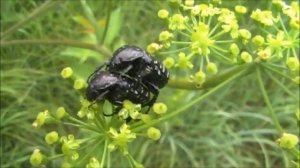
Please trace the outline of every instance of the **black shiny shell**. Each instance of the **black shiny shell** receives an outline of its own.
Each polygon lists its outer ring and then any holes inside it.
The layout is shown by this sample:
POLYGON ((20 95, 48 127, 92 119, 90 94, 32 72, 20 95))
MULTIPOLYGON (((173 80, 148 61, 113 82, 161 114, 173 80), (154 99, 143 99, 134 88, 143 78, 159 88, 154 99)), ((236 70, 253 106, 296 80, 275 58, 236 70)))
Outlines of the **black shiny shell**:
POLYGON ((161 64, 156 60, 150 56, 147 52, 138 47, 134 46, 126 45, 117 50, 113 55, 108 65, 108 70, 110 71, 121 72, 126 71, 127 68, 129 68, 129 72, 123 72, 130 77, 139 79, 147 86, 151 88, 153 86, 148 86, 150 85, 154 85, 159 88, 160 88, 164 87, 167 83, 169 78, 169 73, 167 69, 161 64))
POLYGON ((137 81, 122 75, 116 73, 103 71, 98 71, 91 79, 87 88, 86 95, 87 99, 90 101, 101 100, 106 99, 112 103, 112 104, 121 106, 122 105, 124 100, 129 100, 134 103, 136 104, 147 105, 148 102, 149 104, 150 98, 150 94, 148 90, 146 89, 144 85, 142 85, 137 81), (108 93, 102 96, 102 94, 106 92, 108 93))

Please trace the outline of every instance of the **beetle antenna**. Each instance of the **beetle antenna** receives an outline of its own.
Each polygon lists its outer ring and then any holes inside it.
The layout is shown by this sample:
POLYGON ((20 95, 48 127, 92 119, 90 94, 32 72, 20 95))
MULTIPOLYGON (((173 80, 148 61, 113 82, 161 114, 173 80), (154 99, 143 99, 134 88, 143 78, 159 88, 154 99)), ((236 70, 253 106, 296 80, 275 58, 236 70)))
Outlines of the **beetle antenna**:
POLYGON ((95 74, 105 66, 109 65, 108 64, 108 62, 106 62, 97 68, 96 69, 88 78, 87 81, 88 84, 92 76, 94 76, 94 74, 95 74))

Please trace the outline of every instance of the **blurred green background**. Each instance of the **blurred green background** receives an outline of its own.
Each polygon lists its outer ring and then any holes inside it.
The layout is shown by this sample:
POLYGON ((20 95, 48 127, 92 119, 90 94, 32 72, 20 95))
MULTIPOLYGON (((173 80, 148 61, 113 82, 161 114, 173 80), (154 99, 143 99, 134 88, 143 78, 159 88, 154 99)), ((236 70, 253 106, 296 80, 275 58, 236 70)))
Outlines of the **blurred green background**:
MULTIPOLYGON (((78 77, 86 79, 95 68, 106 60, 114 50, 124 44, 133 44, 145 48, 150 43, 156 40, 159 33, 166 29, 164 22, 157 17, 157 11, 162 8, 169 8, 167 1, 126 0, 122 1, 115 1, 95 0, 87 1, 97 19, 100 35, 105 34, 102 49, 83 45, 84 42, 96 44, 94 31, 91 24, 86 17, 80 3, 74 0, 53 2, 41 0, 1 0, 1 149, 0 153, 1 167, 30 167, 28 159, 36 146, 46 150, 47 146, 44 141, 43 136, 47 130, 53 129, 77 133, 75 129, 71 131, 69 127, 33 129, 31 125, 38 112, 45 110, 54 111, 57 107, 62 106, 75 115, 80 105, 78 95, 74 90, 72 85, 60 77, 60 72, 63 68, 68 66, 72 67, 78 77), (18 28, 9 32, 16 23, 21 23, 18 28), (23 43, 15 40, 29 40, 23 43), (39 13, 28 19, 34 12, 39 13), (41 9, 40 5, 49 5, 41 9)), ((157 142, 141 140, 130 147, 131 151, 136 158, 147 167, 279 167, 292 167, 291 160, 288 154, 281 150, 274 141, 280 137, 273 125, 256 82, 252 80, 255 76, 251 75, 227 86, 217 94, 208 98, 185 113, 161 125, 162 139, 157 142)), ((294 115, 294 99, 288 96, 266 77, 268 93, 272 100, 272 105, 284 129, 294 131, 296 123, 294 115)), ((158 100, 167 103, 169 112, 176 109, 201 95, 203 91, 192 91, 182 90, 166 87, 161 92, 158 100)), ((255 3, 247 3, 249 9, 268 5, 267 1, 255 1, 255 3)), ((224 6, 229 7, 242 1, 224 1, 224 6)))

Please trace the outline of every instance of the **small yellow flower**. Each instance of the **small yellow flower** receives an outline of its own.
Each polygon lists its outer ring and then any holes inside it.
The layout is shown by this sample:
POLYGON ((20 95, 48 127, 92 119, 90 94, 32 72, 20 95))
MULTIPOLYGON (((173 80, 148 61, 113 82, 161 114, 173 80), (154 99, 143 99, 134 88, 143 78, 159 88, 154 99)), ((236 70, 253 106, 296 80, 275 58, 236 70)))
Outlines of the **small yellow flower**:
POLYGON ((185 0, 185 4, 186 6, 190 6, 190 7, 194 5, 194 0, 185 0))
POLYGON ((74 89, 78 90, 83 89, 86 85, 86 84, 85 80, 81 79, 76 79, 74 82, 74 86, 73 84, 74 89))
POLYGON ((252 38, 252 42, 257 46, 262 46, 265 42, 264 38, 260 35, 257 35, 252 38))
POLYGON ((166 41, 170 40, 173 36, 173 34, 168 31, 162 31, 159 35, 159 41, 166 41))
POLYGON ((289 57, 286 62, 286 64, 288 67, 290 71, 299 71, 299 65, 300 67, 299 62, 299 60, 295 57, 289 57))
POLYGON ((211 62, 209 62, 206 67, 207 73, 210 74, 214 75, 218 72, 218 68, 216 64, 211 62))
POLYGON ((240 53, 240 50, 237 44, 233 43, 232 43, 229 48, 229 53, 230 51, 231 56, 235 57, 239 55, 238 54, 240 53))
POLYGON ((34 127, 38 127, 42 126, 45 122, 48 117, 49 119, 49 114, 48 110, 43 111, 45 112, 40 112, 37 116, 36 120, 33 122, 32 126, 34 127))
POLYGON ((71 67, 68 67, 64 68, 61 72, 61 76, 66 79, 66 78, 70 78, 72 76, 73 72, 72 68, 71 67))
POLYGON ((162 9, 158 11, 158 17, 162 19, 165 19, 169 16, 169 12, 166 10, 164 9, 162 9))
POLYGON ((263 50, 259 50, 257 54, 258 56, 258 60, 256 61, 264 61, 268 60, 271 56, 272 53, 270 48, 267 48, 263 50))
POLYGON ((50 145, 55 143, 55 141, 56 143, 59 137, 57 132, 55 131, 51 131, 53 132, 49 132, 45 137, 45 139, 46 143, 50 145))
POLYGON ((247 13, 247 8, 243 6, 239 5, 238 5, 236 6, 235 7, 235 11, 238 13, 243 14, 247 13))
POLYGON ((160 139, 161 135, 161 134, 160 130, 153 127, 149 127, 151 128, 148 128, 147 132, 147 136, 151 139, 153 140, 157 140, 160 139))
POLYGON ((65 107, 59 107, 56 111, 56 117, 59 119, 61 119, 68 114, 66 112, 64 108, 65 107))
POLYGON ((74 135, 71 134, 66 137, 64 136, 60 138, 60 140, 62 143, 61 149, 63 154, 69 156, 71 156, 72 161, 73 160, 77 160, 79 156, 77 152, 76 151, 80 146, 79 141, 75 139, 74 135))
POLYGON ((167 68, 169 69, 173 67, 175 63, 175 61, 172 57, 168 57, 163 61, 163 65, 167 68))
POLYGON ((109 146, 109 147, 111 151, 117 148, 120 148, 122 150, 123 154, 128 152, 127 149, 127 143, 132 142, 135 138, 136 140, 136 134, 130 130, 128 125, 127 124, 123 124, 120 128, 120 132, 117 132, 116 129, 115 129, 111 127, 108 132, 109 136, 111 137, 113 141, 109 146))
POLYGON ((250 17, 255 20, 267 26, 271 26, 274 25, 274 22, 277 22, 277 19, 274 18, 272 14, 272 11, 264 10, 266 11, 262 11, 259 9, 255 9, 257 10, 253 11, 250 17))
POLYGON ((31 165, 36 166, 37 166, 41 165, 43 158, 42 153, 41 155, 40 149, 35 149, 30 157, 30 161, 31 165))
POLYGON ((163 47, 156 43, 152 43, 147 46, 147 51, 151 54, 155 53, 156 52, 162 48, 163 47))
POLYGON ((287 133, 283 133, 282 137, 276 141, 280 142, 279 143, 280 147, 288 149, 292 149, 293 148, 298 144, 299 140, 297 136, 292 134, 287 133))
POLYGON ((175 14, 169 18, 169 29, 172 30, 182 30, 186 29, 186 25, 184 24, 188 21, 188 17, 185 16, 185 18, 183 15, 179 14, 175 14))
POLYGON ((244 52, 241 53, 241 59, 246 63, 251 63, 253 59, 252 58, 252 57, 249 53, 244 51, 244 52))
POLYGON ((178 60, 178 64, 177 62, 176 66, 183 69, 188 68, 192 69, 193 68, 193 64, 189 61, 189 58, 184 54, 186 53, 180 52, 178 55, 179 59, 178 60))
POLYGON ((193 81, 195 82, 197 87, 200 87, 206 80, 206 74, 202 71, 201 70, 197 72, 197 74, 196 72, 194 76, 192 76, 193 81))
POLYGON ((153 106, 153 111, 158 114, 163 114, 167 112, 167 106, 163 103, 155 103, 153 106))
POLYGON ((97 168, 101 167, 99 162, 95 157, 91 157, 93 158, 90 158, 90 160, 88 164, 87 163, 86 168, 97 168))

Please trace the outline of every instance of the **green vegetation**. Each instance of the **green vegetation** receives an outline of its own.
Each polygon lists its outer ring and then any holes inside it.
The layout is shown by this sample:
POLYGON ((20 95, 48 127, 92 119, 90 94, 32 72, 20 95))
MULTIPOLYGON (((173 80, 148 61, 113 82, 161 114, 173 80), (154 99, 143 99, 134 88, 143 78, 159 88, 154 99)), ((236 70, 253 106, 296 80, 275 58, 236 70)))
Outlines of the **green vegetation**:
POLYGON ((299 134, 300 119, 299 88, 300 79, 299 50, 299 1, 272 0, 267 1, 187 0, 149 1, 143 0, 105 1, 85 0, 73 1, 29 0, 25 1, 11 0, 1 0, 1 6, 1 148, 0 155, 2 167, 82 167, 92 168, 103 167, 273 167, 300 167, 299 134), (161 90, 157 102, 147 115, 140 105, 126 101, 118 116, 104 117, 103 111, 112 111, 111 105, 106 101, 91 105, 84 97, 87 77, 100 65, 110 58, 113 52, 124 44, 136 45, 146 50, 169 69, 171 77, 167 86, 161 90), (130 115, 133 120, 129 122, 123 119, 130 115))

